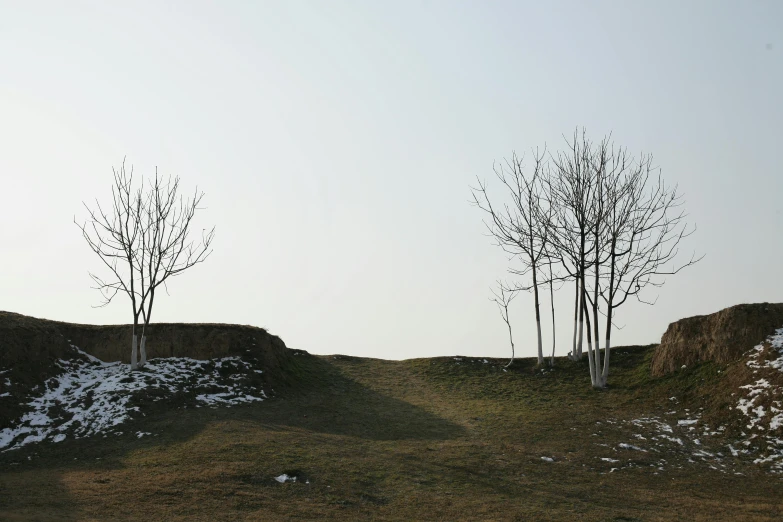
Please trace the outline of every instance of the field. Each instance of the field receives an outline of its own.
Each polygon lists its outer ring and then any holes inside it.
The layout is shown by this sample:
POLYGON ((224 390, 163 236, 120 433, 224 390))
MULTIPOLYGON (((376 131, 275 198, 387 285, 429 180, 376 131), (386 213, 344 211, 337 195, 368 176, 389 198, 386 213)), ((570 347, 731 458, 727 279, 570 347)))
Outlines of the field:
POLYGON ((505 370, 506 361, 468 357, 390 361, 339 356, 294 356, 286 369, 294 381, 271 400, 228 408, 156 407, 107 436, 34 444, 0 454, 0 520, 102 520, 109 519, 192 520, 366 519, 385 520, 780 520, 783 516, 783 477, 729 449, 733 426, 718 426, 726 368, 710 363, 689 367, 668 377, 652 379, 649 369, 652 347, 615 348, 609 390, 591 391, 586 364, 559 360, 553 370, 536 370, 531 359, 520 360, 505 370))

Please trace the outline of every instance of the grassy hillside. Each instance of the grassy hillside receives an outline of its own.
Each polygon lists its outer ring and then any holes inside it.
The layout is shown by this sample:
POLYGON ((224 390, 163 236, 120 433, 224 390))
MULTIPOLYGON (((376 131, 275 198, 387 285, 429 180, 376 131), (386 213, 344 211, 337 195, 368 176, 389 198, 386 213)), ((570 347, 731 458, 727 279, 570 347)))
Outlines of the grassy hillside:
POLYGON ((505 371, 505 361, 468 357, 388 361, 340 356, 318 357, 303 353, 284 362, 292 385, 271 400, 228 408, 156 408, 104 437, 31 445, 0 454, 0 520, 101 520, 105 519, 194 520, 366 519, 395 520, 780 520, 783 515, 783 479, 763 465, 753 464, 754 455, 729 450, 743 428, 730 409, 730 366, 707 363, 691 366, 659 379, 650 377, 651 347, 633 347, 614 350, 610 389, 599 393, 590 389, 586 363, 561 362, 551 371, 534 370, 532 360, 521 360, 505 371), (274 479, 285 474, 298 479, 281 483, 274 479))

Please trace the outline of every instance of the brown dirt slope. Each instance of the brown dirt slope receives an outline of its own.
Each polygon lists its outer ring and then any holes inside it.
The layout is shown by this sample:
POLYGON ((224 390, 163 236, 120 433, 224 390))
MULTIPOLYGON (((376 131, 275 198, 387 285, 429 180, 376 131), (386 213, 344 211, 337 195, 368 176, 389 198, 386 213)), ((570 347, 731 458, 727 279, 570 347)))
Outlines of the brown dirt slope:
POLYGON ((20 405, 20 398, 29 396, 31 392, 51 377, 58 374, 63 370, 55 363, 59 359, 70 360, 79 356, 53 324, 23 315, 0 311, 0 377, 0 396, 5 396, 0 401, 0 429, 4 426, 8 420, 17 418, 27 407, 20 405))
MULTIPOLYGON (((69 344, 75 345, 86 352, 106 362, 120 361, 130 363, 131 339, 131 325, 93 325, 75 324, 34 318, 0 310, 0 330, 3 334, 1 342, 10 348, 0 352, 0 365, 8 366, 20 357, 33 356, 37 358, 44 356, 62 357, 69 344)), ((147 331, 147 348, 148 358, 165 357, 188 357, 201 360, 242 354, 248 349, 274 353, 286 349, 285 343, 278 337, 270 334, 264 329, 252 326, 221 324, 158 323, 150 325, 147 331)))
MULTIPOLYGON (((70 360, 83 357, 71 345, 106 362, 121 361, 130 362, 131 327, 127 325, 102 326, 74 324, 30 317, 10 312, 0 311, 0 373, 0 394, 7 392, 12 394, 0 402, 0 428, 8 420, 17 418, 25 409, 17 399, 26 397, 49 378, 60 373, 62 369, 56 362, 61 359, 70 360)), ((165 357, 188 357, 201 360, 229 356, 247 356, 264 371, 263 379, 269 388, 283 387, 293 384, 296 378, 291 356, 302 351, 288 349, 280 338, 270 334, 264 329, 250 326, 219 324, 162 324, 152 324, 148 330, 147 348, 148 358, 165 357)))
POLYGON ((719 363, 727 363, 739 359, 743 353, 762 342, 778 328, 783 327, 783 303, 759 303, 757 304, 741 304, 727 308, 713 314, 682 319, 669 325, 653 355, 651 363, 652 374, 657 377, 667 374, 685 365, 708 361, 719 363))

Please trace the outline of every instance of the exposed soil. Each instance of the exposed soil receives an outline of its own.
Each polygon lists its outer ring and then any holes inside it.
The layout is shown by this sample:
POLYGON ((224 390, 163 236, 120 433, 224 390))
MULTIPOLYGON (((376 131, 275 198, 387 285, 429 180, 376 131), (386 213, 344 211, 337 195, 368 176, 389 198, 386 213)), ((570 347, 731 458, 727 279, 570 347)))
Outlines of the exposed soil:
POLYGON ((653 355, 651 366, 653 376, 662 376, 686 365, 702 362, 728 363, 740 359, 745 352, 762 342, 778 328, 783 327, 783 303, 760 303, 758 304, 741 304, 727 308, 713 314, 682 319, 669 325, 653 355))
MULTIPOLYGON (((0 400, 0 428, 4 427, 28 410, 21 399, 28 396, 51 377, 63 371, 56 361, 85 358, 72 345, 105 362, 121 361, 126 363, 130 360, 132 329, 130 325, 115 325, 103 326, 74 324, 30 317, 10 312, 0 311, 0 372, 0 394, 10 393, 0 400)), ((240 356, 254 363, 254 367, 263 369, 264 390, 288 387, 296 377, 293 355, 303 351, 288 349, 282 340, 261 328, 242 325, 210 324, 161 324, 152 324, 147 331, 147 359, 162 357, 186 357, 202 360, 231 356, 240 356)))

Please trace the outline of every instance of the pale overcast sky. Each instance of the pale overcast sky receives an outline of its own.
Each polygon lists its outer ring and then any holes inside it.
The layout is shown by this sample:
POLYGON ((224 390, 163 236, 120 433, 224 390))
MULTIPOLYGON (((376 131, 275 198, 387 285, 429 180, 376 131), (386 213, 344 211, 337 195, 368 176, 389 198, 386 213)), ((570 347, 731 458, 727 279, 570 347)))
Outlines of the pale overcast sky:
MULTIPOLYGON (((678 183, 697 231, 683 247, 707 257, 646 296, 659 299, 655 308, 631 303, 618 310, 614 345, 658 342, 669 322, 745 302, 783 302, 783 170, 783 2, 775 1, 537 1, 280 1, 272 2, 0 2, 0 309, 63 321, 99 324, 126 323, 132 318, 127 298, 102 309, 87 272, 102 269, 72 219, 84 219, 83 200, 107 201, 115 168, 125 155, 137 174, 179 174, 184 189, 204 189, 206 210, 197 215, 197 228, 217 226, 213 256, 174 281, 155 307, 153 321, 242 323, 266 327, 291 346, 315 353, 339 353, 395 359, 453 354, 504 357, 509 353, 505 327, 489 298, 492 281, 504 276, 507 260, 485 235, 480 211, 468 203, 476 175, 491 181, 493 161, 546 144, 556 150, 578 125, 597 141, 611 130, 616 144, 653 155, 667 182, 678 183)), ((531 295, 513 302, 512 319, 519 353, 534 356, 535 336, 531 295)), ((558 355, 569 351, 573 291, 567 286, 555 298, 560 314, 558 355)), ((551 341, 548 319, 544 320, 545 348, 551 341)))

